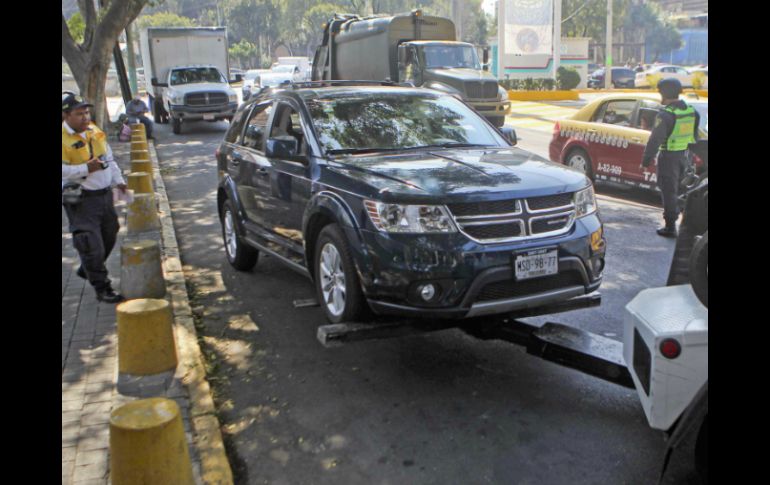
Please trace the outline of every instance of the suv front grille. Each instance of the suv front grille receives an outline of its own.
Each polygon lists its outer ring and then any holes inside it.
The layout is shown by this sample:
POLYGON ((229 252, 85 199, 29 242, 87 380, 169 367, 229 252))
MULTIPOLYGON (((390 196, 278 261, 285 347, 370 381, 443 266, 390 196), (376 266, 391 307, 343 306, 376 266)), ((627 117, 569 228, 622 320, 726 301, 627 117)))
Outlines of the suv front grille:
POLYGON ((493 81, 485 82, 472 81, 465 84, 467 98, 474 99, 483 99, 496 98, 498 90, 498 83, 493 81))
POLYGON ((228 103, 228 98, 227 94, 219 92, 200 92, 196 93, 192 93, 185 95, 185 105, 194 106, 223 105, 228 103))
POLYGON ((513 280, 508 280, 491 283, 484 286, 476 298, 476 302, 499 300, 529 295, 572 286, 585 285, 580 273, 576 271, 566 271, 559 274, 519 281, 513 280))
POLYGON ((468 203, 452 203, 447 206, 457 225, 465 235, 478 242, 486 243, 505 242, 535 237, 541 237, 561 234, 569 230, 575 220, 575 211, 572 192, 548 196, 468 203))

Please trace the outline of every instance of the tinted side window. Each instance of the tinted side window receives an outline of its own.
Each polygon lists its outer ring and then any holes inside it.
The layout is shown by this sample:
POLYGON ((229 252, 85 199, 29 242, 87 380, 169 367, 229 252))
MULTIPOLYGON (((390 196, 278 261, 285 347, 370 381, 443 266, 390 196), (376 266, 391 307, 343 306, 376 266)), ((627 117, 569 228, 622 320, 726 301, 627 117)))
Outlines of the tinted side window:
POLYGON ((250 110, 251 109, 244 109, 244 110, 237 112, 233 118, 228 131, 225 137, 225 141, 232 143, 237 143, 240 137, 244 123, 250 110))
POLYGON ((242 145, 259 151, 264 151, 264 146, 265 136, 267 129, 267 125, 272 108, 272 101, 270 101, 256 106, 253 110, 250 118, 247 124, 243 139, 242 145))

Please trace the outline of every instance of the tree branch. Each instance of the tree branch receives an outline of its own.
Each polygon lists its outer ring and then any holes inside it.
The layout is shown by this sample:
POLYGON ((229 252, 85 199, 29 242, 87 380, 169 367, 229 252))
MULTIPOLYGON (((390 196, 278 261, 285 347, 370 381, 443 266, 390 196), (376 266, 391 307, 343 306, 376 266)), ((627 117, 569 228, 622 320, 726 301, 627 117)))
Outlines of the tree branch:
POLYGON ((62 14, 62 57, 64 57, 75 77, 76 73, 83 72, 85 67, 85 54, 77 45, 72 37, 65 18, 62 14))
POLYGON ((125 29, 127 25, 137 17, 148 0, 125 0, 118 2, 113 2, 97 27, 95 32, 93 45, 98 46, 99 52, 92 52, 92 59, 102 59, 109 55, 114 47, 114 44, 121 32, 125 29))
POLYGON ((78 6, 85 23, 84 39, 82 45, 85 51, 90 50, 97 21, 97 16, 94 4, 94 0, 78 0, 78 6))

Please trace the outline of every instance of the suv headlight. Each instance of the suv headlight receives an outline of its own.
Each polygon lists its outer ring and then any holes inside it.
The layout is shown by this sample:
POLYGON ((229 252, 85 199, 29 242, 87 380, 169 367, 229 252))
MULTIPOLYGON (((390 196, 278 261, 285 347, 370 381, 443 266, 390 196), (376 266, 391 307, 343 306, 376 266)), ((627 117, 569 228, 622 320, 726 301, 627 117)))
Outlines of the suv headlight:
POLYGON ((389 204, 369 200, 365 200, 365 205, 370 219, 378 230, 391 233, 451 233, 457 231, 445 206, 411 205, 389 204))
POLYGON ((576 217, 582 217, 593 213, 597 210, 597 206, 593 186, 590 186, 585 189, 575 192, 573 200, 576 208, 576 217))
POLYGON ((229 95, 229 102, 237 102, 237 94, 233 93, 234 94, 229 95))

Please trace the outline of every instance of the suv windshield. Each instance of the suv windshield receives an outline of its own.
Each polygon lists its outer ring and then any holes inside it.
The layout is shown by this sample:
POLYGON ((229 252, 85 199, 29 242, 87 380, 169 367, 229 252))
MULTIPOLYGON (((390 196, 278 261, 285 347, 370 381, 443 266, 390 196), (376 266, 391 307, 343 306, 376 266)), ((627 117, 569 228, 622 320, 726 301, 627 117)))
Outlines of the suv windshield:
POLYGON ((476 51, 472 46, 450 45, 428 45, 421 48, 426 68, 468 68, 477 70, 481 70, 480 63, 476 51))
POLYGON ((367 93, 311 99, 306 102, 323 149, 328 152, 393 150, 425 147, 469 145, 503 147, 509 145, 482 118, 462 103, 451 96, 427 96, 420 94, 388 93, 367 93))
POLYGON ((273 68, 271 72, 284 73, 293 73, 297 67, 293 65, 280 65, 273 68))
POLYGON ((225 83, 227 82, 220 72, 215 67, 200 67, 196 68, 186 68, 173 70, 170 77, 170 85, 178 85, 209 82, 214 83, 225 83))

